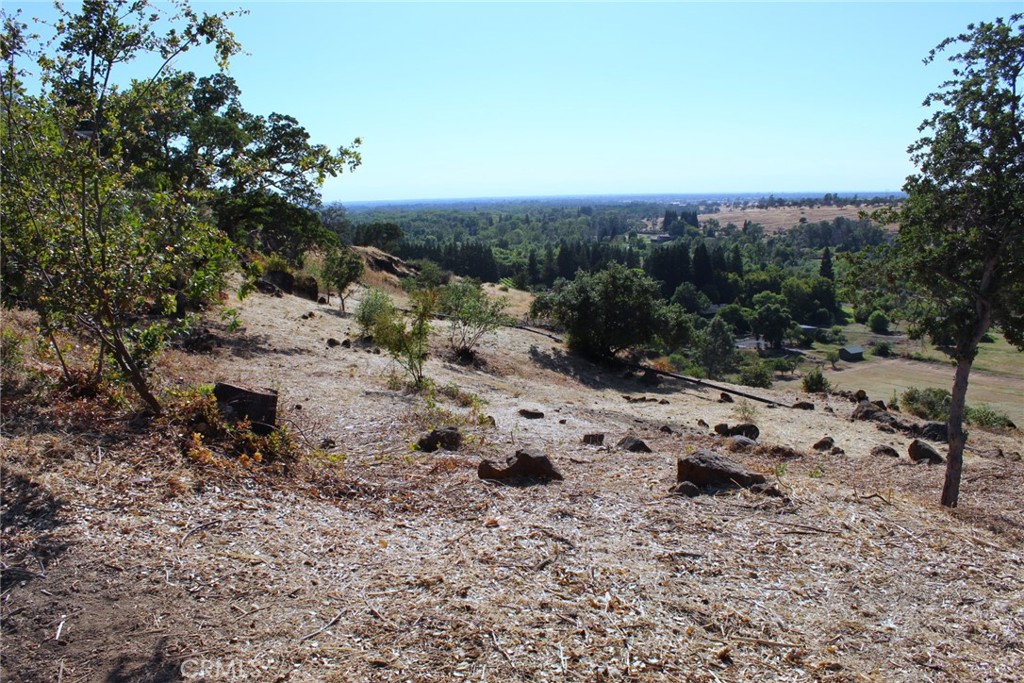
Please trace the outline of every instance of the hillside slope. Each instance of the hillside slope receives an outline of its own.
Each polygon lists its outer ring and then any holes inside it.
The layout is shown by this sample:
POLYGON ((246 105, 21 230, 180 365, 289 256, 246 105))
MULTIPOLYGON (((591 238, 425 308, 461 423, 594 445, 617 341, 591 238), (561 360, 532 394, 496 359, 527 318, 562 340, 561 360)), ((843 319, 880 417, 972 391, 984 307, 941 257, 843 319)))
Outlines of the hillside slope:
MULTIPOLYGON (((475 406, 463 407, 440 391, 430 398, 392 388, 393 361, 357 339, 354 323, 331 308, 295 298, 255 295, 240 305, 245 337, 231 338, 209 356, 171 355, 181 383, 230 381, 278 390, 284 423, 325 453, 292 478, 203 471, 154 438, 127 425, 122 439, 97 443, 55 425, 48 433, 4 429, 4 563, 23 572, 4 572, 2 679, 32 681, 484 681, 546 680, 717 681, 1014 681, 1023 670, 1024 518, 1019 491, 1024 465, 1010 457, 980 457, 995 448, 1020 453, 1020 433, 972 436, 960 508, 952 513, 937 506, 943 468, 912 464, 906 455, 909 438, 849 419, 854 405, 844 399, 814 397, 815 411, 803 411, 751 402, 719 403, 719 393, 673 379, 654 386, 569 356, 557 341, 509 328, 484 343, 481 366, 469 369, 440 360, 443 323, 426 374, 452 395, 475 396, 475 406), (786 496, 768 497, 744 491, 688 498, 669 495, 677 458, 709 447, 769 476, 786 496), (521 448, 550 455, 565 481, 516 488, 480 481, 475 470, 482 457, 499 462, 521 448), (760 428, 759 448, 738 453, 705 426, 751 418, 760 428), (458 452, 423 453, 410 448, 430 427, 460 423, 465 442, 458 452), (614 446, 626 434, 644 439, 652 453, 629 453, 614 446), (843 454, 820 454, 810 446, 828 434, 843 454), (891 445, 902 457, 871 456, 876 445, 891 445), (605 447, 582 444, 587 433, 605 433, 605 447), (328 338, 353 340, 352 346, 327 346, 328 338), (538 420, 521 416, 523 408, 544 413, 538 420)), ((810 398, 796 393, 758 391, 785 405, 810 398)))

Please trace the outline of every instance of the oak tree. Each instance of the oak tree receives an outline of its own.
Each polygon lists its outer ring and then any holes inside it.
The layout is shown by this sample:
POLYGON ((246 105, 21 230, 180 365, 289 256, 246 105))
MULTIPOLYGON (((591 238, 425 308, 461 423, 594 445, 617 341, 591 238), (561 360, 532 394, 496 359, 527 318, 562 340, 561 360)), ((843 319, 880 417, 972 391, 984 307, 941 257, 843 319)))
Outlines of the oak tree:
POLYGON ((982 337, 997 324, 1011 344, 1024 351, 1024 110, 1021 99, 1024 94, 1024 15, 967 26, 967 31, 944 41, 928 54, 926 64, 948 51, 953 73, 923 104, 935 108, 919 129, 924 135, 908 149, 918 171, 907 178, 904 189, 908 197, 895 216, 901 226, 888 261, 894 284, 905 285, 911 301, 910 319, 916 331, 949 342, 956 365, 948 425, 948 459, 941 503, 949 507, 957 506, 962 472, 962 457, 966 439, 963 424, 969 377, 982 337))

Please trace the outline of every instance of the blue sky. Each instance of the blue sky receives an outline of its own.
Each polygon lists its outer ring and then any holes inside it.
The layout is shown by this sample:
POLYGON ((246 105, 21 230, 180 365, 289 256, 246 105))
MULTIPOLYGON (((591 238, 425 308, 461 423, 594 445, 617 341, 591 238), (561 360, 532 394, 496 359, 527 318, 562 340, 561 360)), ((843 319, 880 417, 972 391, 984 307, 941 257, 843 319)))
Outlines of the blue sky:
MULTIPOLYGON (((921 100, 948 75, 945 63, 925 66, 921 59, 943 38, 963 31, 967 24, 1021 11, 1021 2, 924 2, 510 3, 194 2, 198 9, 209 11, 241 6, 250 12, 231 23, 247 54, 236 57, 230 70, 242 89, 242 103, 253 113, 281 112, 295 116, 318 142, 336 146, 362 137, 363 166, 326 183, 324 201, 586 194, 738 192, 809 192, 898 190, 912 169, 906 150, 925 115, 921 100)), ((23 6, 30 15, 44 12, 46 4, 2 2, 7 10, 23 6)), ((181 65, 204 72, 203 64, 181 65)))

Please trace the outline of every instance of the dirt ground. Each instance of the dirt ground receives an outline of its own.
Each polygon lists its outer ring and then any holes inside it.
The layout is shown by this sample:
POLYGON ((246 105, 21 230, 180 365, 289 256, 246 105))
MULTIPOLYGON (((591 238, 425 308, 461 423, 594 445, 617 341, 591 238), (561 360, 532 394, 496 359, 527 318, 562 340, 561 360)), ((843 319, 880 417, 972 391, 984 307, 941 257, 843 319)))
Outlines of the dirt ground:
POLYGON ((7 418, 3 432, 3 510, 2 679, 13 681, 1006 681, 1018 681, 1024 668, 1024 515, 1020 432, 972 434, 959 509, 939 508, 942 467, 912 464, 906 454, 910 438, 849 419, 854 405, 842 398, 746 389, 784 405, 810 399, 815 410, 795 410, 744 399, 721 404, 719 392, 673 379, 652 387, 634 376, 576 359, 551 337, 508 328, 485 340, 478 367, 466 368, 443 360, 443 321, 426 371, 436 384, 477 398, 466 408, 439 391, 434 397, 407 393, 388 378, 400 370, 387 355, 360 341, 353 322, 333 308, 290 297, 253 296, 241 304, 241 336, 211 324, 222 344, 209 354, 171 353, 161 370, 166 388, 219 380, 276 389, 283 423, 321 452, 290 476, 267 476, 254 469, 215 473, 189 463, 177 442, 125 418, 99 426, 87 410, 47 421, 7 418), (781 499, 740 491, 690 498, 669 495, 678 458, 709 447, 767 475, 785 495, 781 499), (476 477, 481 458, 500 462, 521 448, 549 455, 565 481, 533 486, 502 486, 476 477), (426 454, 411 447, 430 427, 459 424, 465 439, 459 451, 426 454), (750 420, 760 427, 759 447, 737 453, 707 426, 750 420), (627 434, 643 438, 652 453, 629 453, 614 445, 627 434), (828 434, 844 452, 819 454, 811 445, 828 434), (875 445, 892 445, 901 457, 871 456, 875 445), (588 433, 605 433, 605 446, 583 445, 588 433), (544 413, 538 420, 520 415, 523 408, 544 413), (329 338, 354 343, 330 347, 329 338))

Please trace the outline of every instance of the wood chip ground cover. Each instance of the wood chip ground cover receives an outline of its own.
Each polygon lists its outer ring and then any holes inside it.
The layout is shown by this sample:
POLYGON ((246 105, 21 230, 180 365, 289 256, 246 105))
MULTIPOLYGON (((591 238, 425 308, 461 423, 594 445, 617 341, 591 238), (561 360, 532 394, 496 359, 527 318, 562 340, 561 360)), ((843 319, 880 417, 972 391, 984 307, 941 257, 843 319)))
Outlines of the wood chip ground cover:
MULTIPOLYGON (((476 395, 496 426, 465 425, 461 451, 423 454, 409 448, 425 431, 473 413, 438 394, 433 403, 388 388, 392 362, 369 347, 327 348, 326 338, 356 337, 351 320, 299 299, 254 296, 242 305, 248 343, 228 345, 212 356, 171 356, 168 381, 235 381, 279 390, 284 419, 312 442, 329 437, 335 445, 285 479, 245 471, 207 473, 186 462, 176 441, 127 430, 111 443, 57 426, 49 433, 4 428, 4 563, 12 580, 3 585, 3 679, 15 681, 1016 681, 1024 669, 1021 462, 977 457, 988 446, 1020 452, 1020 434, 979 435, 967 463, 962 506, 952 514, 936 506, 942 468, 911 465, 905 454, 909 439, 849 420, 852 404, 814 396, 815 411, 747 406, 767 448, 730 453, 727 441, 697 423, 740 422, 737 406, 717 403, 718 394, 678 382, 652 387, 568 356, 557 343, 521 330, 504 330, 485 344, 483 371, 430 360, 427 376, 476 395), (787 498, 769 498, 742 491, 692 498, 669 496, 677 457, 709 447, 771 477, 787 498), (475 467, 482 457, 500 461, 522 447, 549 455, 566 479, 541 486, 503 486, 478 480, 475 467), (582 435, 598 431, 612 444, 628 433, 642 438, 654 452, 641 454, 582 444, 582 435), (829 434, 846 454, 819 454, 809 446, 829 434), (893 445, 903 458, 869 456, 877 444, 893 445), (539 421, 520 417, 521 407, 545 412, 539 421), (669 403, 624 400, 647 395, 669 403)), ((807 395, 767 391, 764 395, 788 404, 807 395)))

